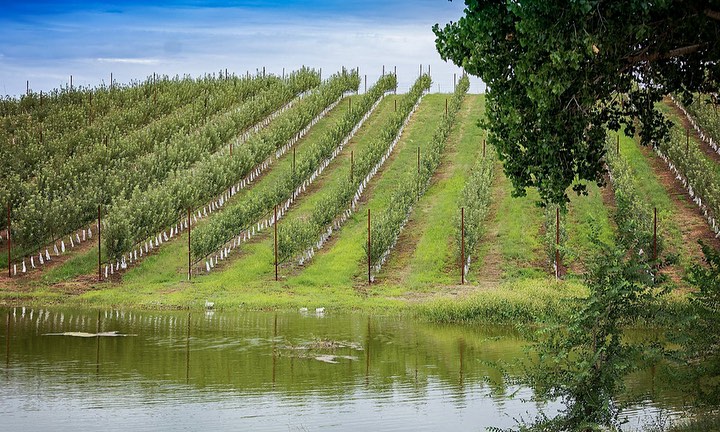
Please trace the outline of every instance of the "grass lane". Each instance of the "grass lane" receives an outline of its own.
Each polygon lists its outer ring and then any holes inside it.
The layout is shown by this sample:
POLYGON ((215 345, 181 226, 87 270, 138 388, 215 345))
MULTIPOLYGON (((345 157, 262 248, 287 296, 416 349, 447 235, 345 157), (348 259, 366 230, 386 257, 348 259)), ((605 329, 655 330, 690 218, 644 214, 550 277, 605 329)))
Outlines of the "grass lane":
POLYGON ((371 183, 366 191, 357 212, 348 220, 340 232, 335 234, 334 239, 323 248, 303 270, 287 279, 287 284, 297 290, 321 287, 325 289, 336 289, 340 287, 352 291, 353 286, 362 286, 365 280, 365 253, 363 249, 366 239, 367 207, 377 215, 387 207, 394 185, 410 171, 416 169, 417 159, 417 147, 422 152, 427 146, 434 131, 442 117, 446 95, 440 94, 433 94, 425 96, 417 111, 411 119, 391 157, 371 183))

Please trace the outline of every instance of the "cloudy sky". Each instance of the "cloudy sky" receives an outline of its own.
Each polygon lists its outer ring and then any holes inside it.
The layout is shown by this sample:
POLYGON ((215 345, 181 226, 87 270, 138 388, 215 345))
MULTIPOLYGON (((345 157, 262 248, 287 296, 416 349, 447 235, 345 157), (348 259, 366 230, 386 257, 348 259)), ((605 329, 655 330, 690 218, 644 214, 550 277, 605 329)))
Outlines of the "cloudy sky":
MULTIPOLYGON (((450 91, 454 74, 460 71, 456 66, 442 62, 435 49, 431 25, 457 20, 463 13, 463 3, 458 0, 372 0, 358 1, 336 0, 250 0, 244 1, 222 0, 203 1, 195 0, 141 1, 29 0, 3 3, 3 12, 0 16, 0 93, 14 95, 24 92, 27 79, 32 90, 38 91, 66 85, 71 74, 75 85, 96 85, 109 82, 111 71, 116 81, 127 82, 134 79, 142 79, 154 73, 195 76, 227 69, 240 74, 264 67, 270 72, 280 74, 283 67, 289 70, 304 65, 323 68, 324 74, 346 67, 356 67, 372 81, 382 72, 383 64, 388 70, 397 67, 401 90, 410 86, 422 66, 430 66, 434 82, 433 91, 450 91)), ((480 92, 483 88, 480 80, 473 80, 471 91, 480 92)))

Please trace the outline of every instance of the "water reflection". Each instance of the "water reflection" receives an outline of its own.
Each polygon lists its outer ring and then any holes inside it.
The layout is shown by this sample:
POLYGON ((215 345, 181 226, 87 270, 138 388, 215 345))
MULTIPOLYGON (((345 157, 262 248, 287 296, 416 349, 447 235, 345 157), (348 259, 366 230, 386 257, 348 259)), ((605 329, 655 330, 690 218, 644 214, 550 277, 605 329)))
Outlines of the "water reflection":
MULTIPOLYGON (((503 374, 519 374, 518 361, 524 358, 523 341, 511 328, 488 326, 460 327, 423 324, 409 319, 354 315, 317 315, 294 313, 211 313, 54 310, 18 308, 2 311, 7 316, 2 335, 6 343, 5 397, 0 400, 0 415, 8 426, 58 430, 101 426, 105 429, 149 428, 170 430, 196 428, 271 430, 335 429, 364 430, 372 427, 387 430, 477 430, 487 426, 510 427, 518 416, 528 417, 538 411, 528 389, 508 384, 503 374), (93 338, 42 335, 67 332, 95 333, 93 338), (100 334, 115 331, 128 337, 104 337, 100 334), (101 422, 122 417, 122 422, 101 422)), ((654 370, 631 379, 632 392, 652 395, 653 400, 633 411, 636 420, 658 408, 678 409, 677 396, 656 387, 654 370)))

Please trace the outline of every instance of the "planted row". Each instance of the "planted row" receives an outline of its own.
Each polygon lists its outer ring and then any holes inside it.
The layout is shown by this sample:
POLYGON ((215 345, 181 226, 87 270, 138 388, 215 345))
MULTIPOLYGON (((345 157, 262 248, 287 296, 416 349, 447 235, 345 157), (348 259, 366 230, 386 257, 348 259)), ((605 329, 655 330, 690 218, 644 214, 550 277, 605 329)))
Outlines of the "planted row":
POLYGON ((485 156, 476 161, 471 171, 466 184, 461 193, 459 205, 460 209, 456 214, 454 225, 455 249, 457 258, 465 257, 464 268, 464 275, 468 273, 472 255, 475 251, 484 233, 484 222, 489 211, 491 196, 491 188, 495 172, 494 166, 496 157, 491 145, 487 150, 485 156), (462 224, 463 210, 464 208, 464 229, 462 224), (461 248, 464 243, 465 250, 461 248), (464 242, 462 238, 464 231, 464 242))
POLYGON ((278 240, 279 259, 284 262, 305 251, 302 260, 309 258, 312 254, 315 247, 319 247, 327 238, 333 230, 338 228, 355 208, 359 197, 373 175, 392 150, 403 127, 416 107, 424 92, 430 88, 431 81, 428 75, 422 75, 414 84, 410 91, 399 101, 398 108, 383 125, 378 138, 372 142, 355 159, 352 176, 342 181, 334 188, 323 195, 308 218, 297 218, 284 223, 279 227, 278 240))
MULTIPOLYGON (((449 102, 447 114, 441 121, 430 141, 428 150, 421 156, 419 170, 408 174, 392 192, 389 205, 382 213, 371 221, 370 260, 377 273, 396 242, 405 224, 414 205, 426 191, 432 176, 440 164, 447 140, 460 108, 469 87, 469 80, 467 76, 463 76, 456 87, 455 93, 449 102)), ((368 251, 368 244, 363 242, 366 255, 368 251)))
POLYGON ((687 146, 685 132, 680 128, 676 126, 670 130, 670 138, 661 142, 656 148, 656 150, 686 189, 695 204, 699 206, 711 227, 716 234, 720 233, 720 228, 717 224, 715 219, 720 212, 720 176, 713 161, 709 160, 697 146, 687 146))
MULTIPOLYGON (((6 179, 16 177, 21 181, 35 176, 36 172, 54 167, 53 158, 63 161, 77 153, 83 153, 87 147, 107 137, 138 128, 166 115, 204 95, 232 91, 235 86, 230 81, 205 79, 195 80, 187 78, 170 80, 165 76, 156 80, 149 79, 138 86, 132 86, 111 92, 103 89, 84 92, 73 92, 74 98, 67 97, 65 104, 44 102, 41 106, 29 112, 3 117, 0 129, 0 154, 9 158, 0 158, 0 178, 6 179)), ((36 98, 37 94, 22 97, 23 101, 36 98)))
MULTIPOLYGON (((386 75, 381 77, 368 93, 356 99, 353 109, 345 112, 339 122, 321 136, 319 140, 307 149, 297 163, 294 171, 285 172, 272 189, 264 192, 252 193, 245 199, 232 206, 205 225, 197 230, 192 247, 194 256, 201 257, 215 251, 229 239, 244 230, 271 211, 273 207, 296 196, 298 189, 306 187, 337 154, 341 144, 347 142, 357 129, 359 124, 369 113, 383 95, 396 87, 397 82, 395 75, 386 75)), ((286 211, 287 203, 282 210, 282 215, 286 211)))
POLYGON ((189 128, 196 121, 187 122, 194 118, 201 122, 203 117, 197 115, 198 110, 188 110, 185 116, 170 116, 160 123, 166 127, 162 130, 154 127, 107 146, 100 142, 85 154, 70 160, 45 176, 39 176, 35 183, 36 189, 25 191, 23 204, 13 211, 13 218, 17 222, 16 239, 32 250, 58 235, 67 233, 94 220, 98 204, 110 204, 118 200, 126 199, 164 181, 172 172, 184 170, 201 160, 205 160, 247 129, 290 101, 295 95, 319 83, 318 73, 303 69, 286 82, 277 79, 267 80, 268 88, 231 111, 216 116, 192 133, 189 128), (163 137, 163 141, 148 144, 143 138, 149 139, 163 137), (156 135, 149 137, 145 132, 156 135))
POLYGON ((165 227, 175 223, 180 215, 186 210, 203 204, 241 179, 278 149, 282 147, 308 125, 317 115, 342 96, 344 92, 356 89, 360 80, 355 73, 350 74, 343 70, 275 119, 267 128, 252 136, 234 151, 231 158, 226 152, 217 153, 205 158, 189 169, 175 171, 164 182, 155 184, 145 190, 134 190, 131 196, 117 200, 111 208, 107 218, 106 240, 109 256, 119 258, 125 252, 131 250, 135 243, 150 237, 165 227))
MULTIPOLYGON (((606 152, 605 159, 614 193, 616 208, 614 219, 618 229, 617 238, 618 244, 627 250, 632 250, 642 254, 646 254, 653 250, 653 211, 647 203, 636 185, 638 180, 634 175, 632 167, 624 158, 620 156, 610 143, 610 137, 606 141, 606 152)), ((660 254, 661 242, 658 242, 658 254, 660 254)))

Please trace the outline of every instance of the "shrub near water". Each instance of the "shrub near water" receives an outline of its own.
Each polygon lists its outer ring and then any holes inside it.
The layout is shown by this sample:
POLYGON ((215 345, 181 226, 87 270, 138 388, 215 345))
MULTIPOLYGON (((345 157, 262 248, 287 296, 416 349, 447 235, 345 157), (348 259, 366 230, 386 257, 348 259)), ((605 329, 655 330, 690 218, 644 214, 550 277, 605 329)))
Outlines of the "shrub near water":
POLYGON ((461 299, 443 299, 432 301, 418 307, 419 316, 430 321, 442 323, 458 323, 481 322, 515 324, 521 323, 558 322, 566 321, 574 309, 587 294, 586 288, 581 284, 573 282, 559 282, 549 279, 529 279, 509 282, 491 290, 482 291, 461 299))

